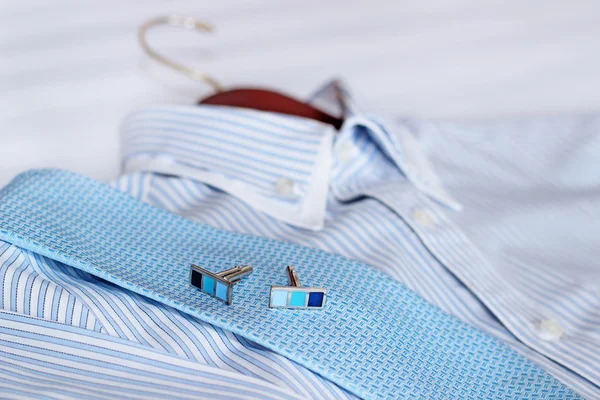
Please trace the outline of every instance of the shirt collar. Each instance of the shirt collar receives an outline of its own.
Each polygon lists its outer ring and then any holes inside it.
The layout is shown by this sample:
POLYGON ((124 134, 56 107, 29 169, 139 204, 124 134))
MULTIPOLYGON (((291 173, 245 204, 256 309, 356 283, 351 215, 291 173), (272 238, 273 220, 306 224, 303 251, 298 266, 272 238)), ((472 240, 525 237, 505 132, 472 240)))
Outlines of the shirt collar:
POLYGON ((407 124, 400 120, 396 121, 385 117, 365 113, 355 115, 346 120, 347 124, 353 127, 361 127, 369 133, 370 137, 379 147, 386 157, 390 159, 406 179, 418 190, 439 203, 456 211, 461 211, 462 205, 450 195, 443 185, 433 166, 424 153, 417 139, 407 124))
POLYGON ((309 101, 335 115, 344 116, 345 122, 339 134, 330 126, 314 120, 240 108, 204 105, 176 106, 154 106, 137 111, 127 117, 122 126, 123 168, 126 173, 145 171, 179 176, 203 182, 233 195, 272 217, 302 228, 321 229, 324 224, 330 172, 334 160, 333 143, 358 126, 365 127, 402 172, 418 189, 439 201, 456 208, 456 204, 444 190, 433 169, 420 149, 418 143, 408 128, 373 117, 341 81, 335 80, 316 91, 309 101))

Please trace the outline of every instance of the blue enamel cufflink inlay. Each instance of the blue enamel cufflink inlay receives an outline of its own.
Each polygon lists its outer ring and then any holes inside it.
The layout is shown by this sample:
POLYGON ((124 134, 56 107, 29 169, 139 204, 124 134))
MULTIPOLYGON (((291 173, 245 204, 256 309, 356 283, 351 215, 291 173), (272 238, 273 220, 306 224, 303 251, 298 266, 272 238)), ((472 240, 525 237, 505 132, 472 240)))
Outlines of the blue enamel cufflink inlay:
POLYGON ((224 302, 228 305, 232 305, 232 296, 233 286, 241 279, 251 274, 253 269, 250 265, 244 266, 236 266, 230 269, 218 273, 214 273, 192 264, 190 272, 190 284, 205 293, 224 302))
POLYGON ((323 288, 307 287, 301 287, 299 279, 293 266, 287 266, 287 270, 290 286, 271 286, 269 300, 269 308, 313 309, 322 309, 325 304, 327 289, 323 288))

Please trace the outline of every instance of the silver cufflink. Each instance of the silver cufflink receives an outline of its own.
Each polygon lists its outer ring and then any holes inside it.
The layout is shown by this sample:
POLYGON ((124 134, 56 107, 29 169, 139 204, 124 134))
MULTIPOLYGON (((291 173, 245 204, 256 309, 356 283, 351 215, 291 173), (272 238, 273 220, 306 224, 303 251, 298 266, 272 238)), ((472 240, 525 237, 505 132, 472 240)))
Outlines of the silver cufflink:
POLYGON ((269 308, 313 309, 322 309, 325 304, 327 289, 323 288, 309 287, 302 287, 294 267, 288 266, 286 268, 289 280, 289 286, 271 286, 269 300, 269 308))
POLYGON ((232 305, 232 295, 233 287, 238 281, 252 273, 253 269, 251 265, 243 266, 237 266, 218 273, 214 273, 192 264, 190 272, 190 284, 205 293, 224 302, 228 305, 232 305))

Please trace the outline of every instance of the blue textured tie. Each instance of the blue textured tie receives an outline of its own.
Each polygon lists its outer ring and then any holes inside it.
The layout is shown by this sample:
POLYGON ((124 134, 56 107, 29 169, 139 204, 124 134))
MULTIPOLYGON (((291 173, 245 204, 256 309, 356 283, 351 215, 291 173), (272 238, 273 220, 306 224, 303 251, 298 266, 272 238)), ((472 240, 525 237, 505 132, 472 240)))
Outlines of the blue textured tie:
POLYGON ((12 243, 95 275, 188 313, 217 326, 248 338, 305 366, 360 396, 367 398, 438 398, 461 399, 514 398, 579 398, 573 392, 529 361, 498 341, 446 314, 397 282, 365 265, 330 253, 258 237, 233 233, 201 225, 140 202, 112 188, 87 178, 63 171, 41 170, 22 174, 0 192, 0 238, 12 243), (284 266, 294 264, 305 285, 329 288, 326 308, 320 311, 273 310, 267 307, 270 285, 287 285, 287 278, 284 266), (189 285, 189 267, 193 263, 215 272, 240 264, 253 264, 255 272, 234 288, 234 305, 229 306, 201 293, 189 285))

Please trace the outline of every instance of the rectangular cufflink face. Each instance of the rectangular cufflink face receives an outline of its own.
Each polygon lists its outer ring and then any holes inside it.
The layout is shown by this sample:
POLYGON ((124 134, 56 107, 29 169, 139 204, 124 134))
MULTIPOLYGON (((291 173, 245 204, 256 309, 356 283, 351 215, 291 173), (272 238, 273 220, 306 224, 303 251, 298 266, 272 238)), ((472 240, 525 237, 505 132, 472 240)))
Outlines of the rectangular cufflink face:
POLYGON ((190 275, 190 284, 205 293, 224 302, 229 305, 232 303, 232 283, 213 273, 195 265, 192 265, 190 275))
POLYGON ((299 287, 286 287, 272 286, 270 291, 269 304, 269 308, 287 308, 310 309, 320 309, 324 307, 325 303, 327 290, 323 288, 299 287))

